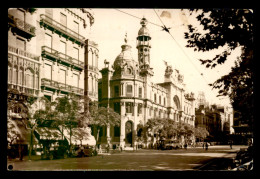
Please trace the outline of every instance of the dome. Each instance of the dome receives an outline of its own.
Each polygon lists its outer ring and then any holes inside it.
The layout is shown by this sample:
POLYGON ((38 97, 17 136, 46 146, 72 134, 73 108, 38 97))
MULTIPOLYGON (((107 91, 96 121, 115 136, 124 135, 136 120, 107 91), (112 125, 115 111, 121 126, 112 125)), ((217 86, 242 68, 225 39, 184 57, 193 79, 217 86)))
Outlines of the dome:
POLYGON ((143 26, 139 29, 138 34, 138 36, 150 36, 149 30, 148 30, 146 26, 148 22, 146 19, 147 18, 142 18, 140 24, 143 26))
POLYGON ((149 30, 148 30, 146 26, 143 26, 143 28, 142 26, 138 32, 138 36, 150 36, 149 30))
POLYGON ((114 62, 113 67, 115 69, 119 68, 117 67, 122 68, 128 61, 128 63, 133 61, 132 53, 131 50, 131 46, 126 44, 121 46, 122 50, 121 52, 116 58, 114 62))

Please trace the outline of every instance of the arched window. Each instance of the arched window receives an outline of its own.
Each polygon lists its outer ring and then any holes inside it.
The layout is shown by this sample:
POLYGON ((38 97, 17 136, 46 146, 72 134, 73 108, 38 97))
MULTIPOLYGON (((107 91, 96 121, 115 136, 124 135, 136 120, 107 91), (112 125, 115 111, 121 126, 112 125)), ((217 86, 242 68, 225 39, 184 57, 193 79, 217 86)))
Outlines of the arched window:
POLYGON ((174 104, 174 108, 177 108, 175 109, 180 110, 180 103, 179 99, 177 95, 175 95, 173 99, 174 104))
POLYGON ((18 68, 16 65, 13 69, 13 79, 12 80, 14 81, 11 81, 15 84, 17 84, 18 72, 18 68))
POLYGON ((23 85, 24 75, 24 71, 22 67, 20 67, 18 75, 18 83, 19 85, 23 85))
POLYGON ((12 68, 9 64, 8 66, 8 82, 11 83, 12 81, 12 68))
POLYGON ((34 73, 33 75, 33 70, 30 68, 29 67, 26 71, 25 80, 25 85, 30 88, 33 88, 34 78, 33 77, 34 73))

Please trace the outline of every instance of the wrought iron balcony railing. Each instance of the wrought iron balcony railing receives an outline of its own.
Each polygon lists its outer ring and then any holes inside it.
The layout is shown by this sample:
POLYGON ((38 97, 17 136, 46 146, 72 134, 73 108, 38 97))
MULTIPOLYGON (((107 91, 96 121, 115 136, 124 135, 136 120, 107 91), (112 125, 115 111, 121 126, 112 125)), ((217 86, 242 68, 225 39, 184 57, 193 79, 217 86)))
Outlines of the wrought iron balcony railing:
POLYGON ((9 24, 11 28, 12 26, 12 32, 15 33, 16 33, 24 37, 29 40, 33 37, 37 36, 36 35, 35 30, 36 32, 36 28, 32 25, 18 18, 14 18, 14 16, 8 14, 9 24))
POLYGON ((44 78, 42 78, 41 81, 41 86, 43 86, 48 87, 53 89, 62 91, 66 93, 75 93, 79 95, 83 95, 84 94, 84 90, 80 88, 73 86, 69 85, 59 82, 44 78))
POLYGON ((66 38, 67 39, 71 40, 73 42, 77 43, 79 45, 83 46, 85 43, 85 37, 82 36, 78 33, 65 26, 49 17, 44 14, 41 14, 40 17, 40 26, 46 28, 47 28, 52 31, 66 38))
POLYGON ((84 68, 84 62, 78 60, 69 56, 58 51, 46 46, 43 46, 42 49, 42 55, 45 57, 56 61, 59 60, 64 64, 68 66, 73 66, 80 70, 83 70, 84 68))
POLYGON ((21 56, 36 60, 37 61, 39 61, 40 57, 31 53, 28 52, 20 49, 16 47, 10 46, 8 44, 8 51, 11 52, 12 52, 21 56))

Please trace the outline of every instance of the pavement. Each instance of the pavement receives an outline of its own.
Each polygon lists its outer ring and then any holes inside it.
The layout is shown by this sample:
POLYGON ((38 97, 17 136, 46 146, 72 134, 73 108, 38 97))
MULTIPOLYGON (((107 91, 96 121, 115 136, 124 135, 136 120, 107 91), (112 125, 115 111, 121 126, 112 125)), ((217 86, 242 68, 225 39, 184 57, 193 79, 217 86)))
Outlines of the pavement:
POLYGON ((116 150, 112 150, 108 153, 103 153, 93 157, 76 158, 72 158, 52 160, 41 160, 39 156, 32 156, 31 160, 28 160, 28 156, 25 156, 23 162, 17 159, 9 160, 7 162, 7 167, 14 167, 7 170, 31 170, 35 171, 48 170, 114 170, 177 170, 211 170, 218 169, 216 170, 226 169, 226 164, 232 160, 232 159, 241 148, 247 148, 247 146, 234 146, 231 150, 229 146, 210 146, 207 151, 201 147, 174 150, 158 150, 150 149, 128 150, 121 152, 116 150))

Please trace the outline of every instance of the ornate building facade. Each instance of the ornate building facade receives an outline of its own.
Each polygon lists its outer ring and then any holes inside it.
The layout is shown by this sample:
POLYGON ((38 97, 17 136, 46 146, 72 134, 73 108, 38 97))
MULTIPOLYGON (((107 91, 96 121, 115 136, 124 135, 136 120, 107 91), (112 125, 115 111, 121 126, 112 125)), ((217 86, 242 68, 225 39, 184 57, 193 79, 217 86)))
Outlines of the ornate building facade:
MULTIPOLYGON (((20 96, 32 96, 38 99, 43 95, 51 101, 54 101, 57 97, 72 93, 82 97, 85 94, 89 95, 90 99, 97 101, 98 97, 97 89, 98 79, 98 45, 94 42, 89 40, 87 35, 90 30, 90 26, 94 23, 93 13, 89 9, 77 8, 70 9, 66 8, 13 8, 8 11, 8 90, 8 94, 10 98, 15 94, 23 94, 20 96)), ((20 116, 19 112, 12 111, 9 116, 11 120, 15 116, 20 116)))
POLYGON ((144 17, 141 21, 142 26, 138 32, 136 47, 138 51, 137 61, 133 58, 131 50, 133 48, 127 44, 127 38, 125 38, 125 43, 121 47, 121 53, 116 57, 111 70, 107 64, 101 71, 102 77, 99 81, 98 85, 99 95, 99 103, 102 107, 108 105, 121 115, 121 123, 120 127, 111 126, 103 131, 104 135, 110 143, 120 143, 120 145, 130 146, 134 143, 132 139, 139 123, 144 124, 151 118, 169 118, 178 122, 181 121, 195 126, 195 113, 194 94, 185 92, 184 76, 177 70, 168 65, 165 70, 164 82, 156 84, 151 81, 154 74, 153 70, 150 65, 151 37, 147 25, 147 21, 144 17))

